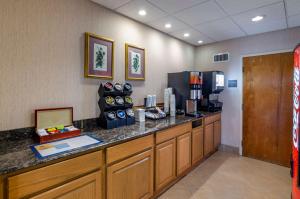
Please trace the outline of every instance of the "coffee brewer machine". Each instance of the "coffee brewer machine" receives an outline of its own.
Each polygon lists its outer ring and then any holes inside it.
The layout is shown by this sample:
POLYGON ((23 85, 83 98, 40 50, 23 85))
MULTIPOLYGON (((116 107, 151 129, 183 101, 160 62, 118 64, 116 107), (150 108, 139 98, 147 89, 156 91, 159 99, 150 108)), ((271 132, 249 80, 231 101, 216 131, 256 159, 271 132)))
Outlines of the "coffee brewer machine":
POLYGON ((200 117, 201 115, 199 111, 200 111, 200 102, 202 98, 202 73, 197 71, 183 71, 185 72, 173 73, 168 73, 168 87, 172 87, 174 89, 174 93, 176 98, 176 109, 181 112, 182 110, 185 111, 185 114, 188 115, 195 117, 200 117))
POLYGON ((203 91, 202 89, 203 95, 203 99, 201 102, 201 108, 199 108, 203 111, 214 112, 223 110, 222 109, 223 103, 218 100, 219 95, 224 89, 224 72, 220 71, 209 71, 207 72, 203 72, 203 91))

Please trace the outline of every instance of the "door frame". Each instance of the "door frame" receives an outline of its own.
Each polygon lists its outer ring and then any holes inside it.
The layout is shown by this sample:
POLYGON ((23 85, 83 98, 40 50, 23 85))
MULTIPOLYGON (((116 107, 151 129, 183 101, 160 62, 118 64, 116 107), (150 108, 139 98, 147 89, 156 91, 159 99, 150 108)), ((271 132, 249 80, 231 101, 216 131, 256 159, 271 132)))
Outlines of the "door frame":
POLYGON ((294 49, 281 49, 283 50, 270 51, 258 53, 246 54, 242 54, 240 60, 242 68, 242 76, 241 80, 242 80, 240 84, 241 86, 241 118, 239 127, 240 131, 240 135, 239 150, 239 155, 243 156, 243 148, 242 144, 244 132, 243 131, 243 125, 244 113, 243 109, 244 99, 244 94, 243 90, 244 86, 243 81, 244 83, 244 75, 243 68, 244 66, 243 59, 247 57, 261 56, 265 55, 278 54, 282 53, 293 52, 294 49))

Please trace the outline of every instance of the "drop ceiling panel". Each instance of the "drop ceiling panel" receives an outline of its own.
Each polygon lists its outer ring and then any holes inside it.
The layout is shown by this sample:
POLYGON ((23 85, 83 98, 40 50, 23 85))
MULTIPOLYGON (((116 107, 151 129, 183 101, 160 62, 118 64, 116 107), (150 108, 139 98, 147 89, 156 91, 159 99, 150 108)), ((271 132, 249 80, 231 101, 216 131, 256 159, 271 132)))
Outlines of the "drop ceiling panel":
POLYGON ((210 36, 212 38, 217 41, 220 41, 234 38, 239 37, 246 36, 246 34, 229 18, 224 18, 226 19, 222 19, 211 22, 206 23, 202 24, 196 26, 196 29, 205 34, 210 36))
POLYGON ((162 17, 167 15, 167 14, 149 3, 145 0, 133 0, 117 9, 117 12, 123 13, 122 14, 139 21, 146 23, 162 17), (139 10, 143 10, 141 9, 146 10, 147 14, 146 16, 140 16, 138 13, 139 10))
POLYGON ((240 14, 236 15, 232 17, 235 22, 248 34, 255 34, 272 31, 278 30, 282 29, 287 28, 285 13, 284 5, 283 2, 279 3, 268 6, 253 10, 240 14), (256 22, 252 22, 251 19, 258 15, 264 15, 265 17, 262 21, 256 22))
POLYGON ((214 42, 215 41, 211 39, 199 32, 195 30, 191 29, 187 29, 183 30, 180 30, 169 34, 177 38, 185 41, 193 45, 201 45, 197 43, 200 39, 201 40, 204 42, 201 44, 206 44, 214 42), (183 36, 185 32, 190 34, 190 36, 186 38, 183 36))
POLYGON ((195 5, 203 2, 207 0, 147 0, 163 10, 169 13, 173 13, 183 9, 191 7, 195 5))
POLYGON ((290 17, 288 17, 288 22, 289 28, 294 27, 300 26, 300 13, 299 15, 295 15, 290 17))
POLYGON ((263 6, 264 6, 279 2, 282 2, 282 0, 216 0, 219 5, 230 15, 231 15, 243 12, 248 11, 252 9, 259 8, 263 6))
POLYGON ((186 9, 182 11, 175 14, 175 16, 182 20, 183 21, 191 25, 195 25, 200 24, 205 22, 214 20, 219 19, 226 16, 226 15, 218 5, 213 1, 207 1, 209 2, 202 3, 198 5, 191 7, 193 8, 186 9))
POLYGON ((297 15, 300 14, 300 0, 286 0, 286 4, 287 14, 289 16, 297 15))
POLYGON ((92 0, 92 1, 102 5, 105 7, 112 9, 115 9, 129 2, 131 0, 92 0))
POLYGON ((184 29, 186 29, 190 28, 189 26, 173 17, 169 16, 155 20, 147 24, 155 28, 164 32, 168 33, 184 29), (169 23, 173 26, 170 28, 165 28, 165 24, 167 23, 169 23))

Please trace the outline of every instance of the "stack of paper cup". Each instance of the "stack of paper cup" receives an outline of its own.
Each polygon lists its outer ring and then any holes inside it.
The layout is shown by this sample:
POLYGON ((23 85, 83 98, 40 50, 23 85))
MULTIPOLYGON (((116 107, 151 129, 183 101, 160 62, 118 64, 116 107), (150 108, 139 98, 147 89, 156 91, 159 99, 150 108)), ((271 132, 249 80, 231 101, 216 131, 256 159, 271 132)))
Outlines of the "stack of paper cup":
POLYGON ((164 91, 164 111, 165 113, 169 113, 169 109, 170 99, 169 89, 167 87, 164 91))
POLYGON ((175 96, 173 93, 170 98, 170 116, 173 116, 171 117, 176 116, 176 110, 175 106, 176 106, 175 96))
POLYGON ((157 99, 156 96, 157 95, 152 95, 152 107, 156 107, 157 104, 157 100, 155 99, 157 99))

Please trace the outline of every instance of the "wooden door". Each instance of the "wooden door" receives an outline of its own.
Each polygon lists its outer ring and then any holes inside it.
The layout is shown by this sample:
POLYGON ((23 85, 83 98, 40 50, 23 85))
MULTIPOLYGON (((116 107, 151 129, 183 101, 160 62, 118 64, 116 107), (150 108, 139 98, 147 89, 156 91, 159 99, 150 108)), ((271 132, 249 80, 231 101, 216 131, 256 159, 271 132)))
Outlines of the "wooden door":
POLYGON ((218 149, 218 148, 221 143, 221 121, 219 120, 217 121, 215 121, 214 124, 214 137, 213 135, 214 139, 214 149, 218 149))
POLYGON ((194 164, 200 161, 203 157, 203 127, 199 127, 192 130, 192 164, 194 164))
POLYGON ((3 179, 0 175, 0 199, 3 199, 4 197, 4 189, 3 191, 4 188, 3 179))
POLYGON ((213 139, 214 127, 213 123, 212 123, 205 125, 204 130, 204 154, 205 156, 209 154, 213 151, 213 141, 214 141, 213 139))
POLYGON ((191 133, 187 133, 183 135, 182 135, 177 138, 177 175, 179 175, 185 172, 191 165, 191 133))
POLYGON ((293 53, 283 53, 279 54, 275 54, 243 58, 244 71, 243 76, 243 155, 270 162, 286 166, 289 166, 289 160, 291 152, 292 111, 293 57, 293 53))
POLYGON ((101 171, 98 171, 80 178, 72 181, 63 185, 40 194, 31 198, 32 199, 49 199, 53 198, 58 199, 84 199, 82 198, 91 199, 101 199, 102 197, 102 188, 101 181, 102 177, 101 175, 101 171))
POLYGON ((108 167, 107 170, 107 199, 143 199, 150 198, 153 194, 153 151, 152 149, 132 157, 108 167))
POLYGON ((161 189, 168 184, 173 180, 176 178, 176 139, 174 138, 173 140, 167 141, 156 146, 156 161, 155 166, 156 164, 155 170, 156 172, 155 177, 156 175, 155 182, 155 190, 157 191, 161 189))

